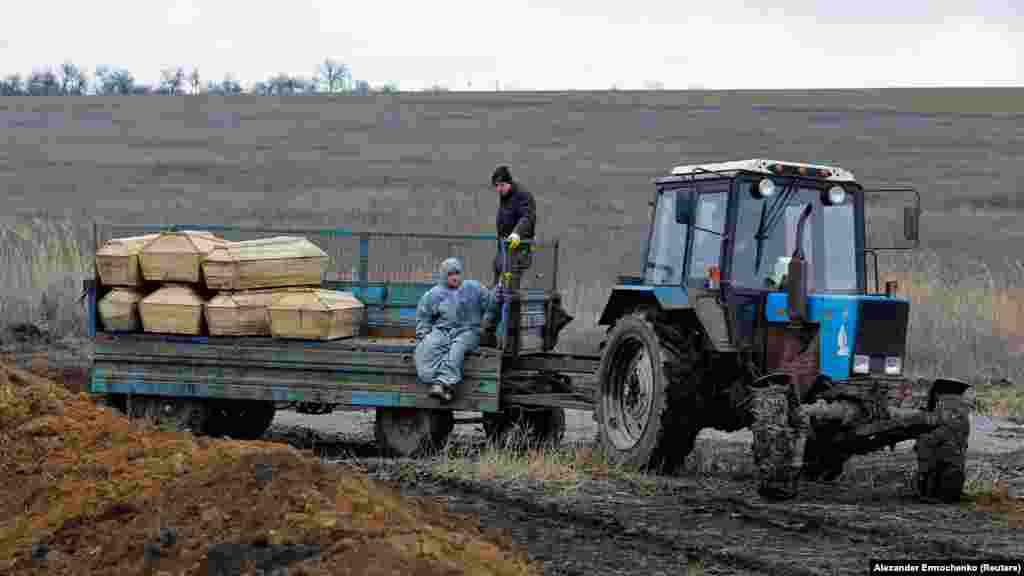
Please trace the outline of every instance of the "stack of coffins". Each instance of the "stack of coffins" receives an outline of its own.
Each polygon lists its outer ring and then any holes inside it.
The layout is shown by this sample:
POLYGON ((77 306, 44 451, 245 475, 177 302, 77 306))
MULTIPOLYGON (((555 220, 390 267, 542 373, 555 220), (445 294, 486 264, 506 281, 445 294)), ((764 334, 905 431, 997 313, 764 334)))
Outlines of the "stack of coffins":
POLYGON ((266 336, 326 340, 356 335, 365 315, 363 304, 349 293, 326 290, 319 288, 329 260, 326 253, 306 238, 284 236, 237 242, 231 242, 207 232, 184 231, 110 240, 97 253, 97 267, 101 284, 113 287, 98 303, 100 318, 107 331, 136 331, 140 328, 147 332, 192 335, 207 333, 212 336, 266 336))

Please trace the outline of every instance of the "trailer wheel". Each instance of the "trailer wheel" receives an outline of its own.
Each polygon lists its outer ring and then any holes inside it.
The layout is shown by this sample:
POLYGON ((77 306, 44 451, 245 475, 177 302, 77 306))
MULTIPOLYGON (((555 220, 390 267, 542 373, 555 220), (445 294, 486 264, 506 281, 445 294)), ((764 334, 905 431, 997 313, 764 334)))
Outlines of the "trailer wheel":
POLYGON ((943 421, 941 426, 917 439, 915 448, 918 460, 918 487, 920 495, 923 499, 951 503, 959 502, 965 480, 965 467, 967 443, 970 432, 970 407, 960 394, 941 394, 936 397, 935 410, 943 421))
POLYGON ((378 449, 383 457, 418 457, 435 451, 443 445, 454 426, 454 417, 452 411, 411 408, 402 408, 380 407, 376 409, 375 436, 378 449))
POLYGON ((557 446, 563 440, 566 427, 565 413, 564 409, 559 407, 549 408, 533 408, 529 409, 512 406, 499 413, 484 414, 483 428, 488 440, 502 446, 515 443, 513 432, 518 429, 523 431, 526 435, 527 443, 532 446, 548 444, 557 446))
POLYGON ((146 419, 161 427, 177 431, 190 431, 196 434, 201 434, 205 433, 209 415, 208 405, 201 400, 186 398, 151 396, 134 396, 129 404, 132 417, 146 419))
POLYGON ((602 355, 599 373, 599 387, 595 404, 595 418, 598 422, 600 443, 612 462, 625 466, 670 473, 680 466, 693 448, 700 429, 699 420, 702 404, 698 390, 699 380, 699 354, 696 343, 671 326, 656 324, 641 310, 621 318, 611 331, 602 355))
POLYGON ((213 436, 226 436, 237 439, 246 440, 252 440, 260 438, 266 433, 276 414, 276 408, 273 402, 245 400, 219 400, 212 403, 210 407, 210 416, 208 426, 209 434, 213 436))

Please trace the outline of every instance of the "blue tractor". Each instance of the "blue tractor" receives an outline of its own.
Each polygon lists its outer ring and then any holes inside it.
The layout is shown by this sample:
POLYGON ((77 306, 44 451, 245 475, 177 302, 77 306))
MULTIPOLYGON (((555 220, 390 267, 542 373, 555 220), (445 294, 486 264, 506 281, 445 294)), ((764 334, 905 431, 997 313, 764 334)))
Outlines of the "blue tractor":
MULTIPOLYGON (((641 276, 619 278, 598 322, 608 327, 601 353, 594 412, 601 444, 615 462, 667 473, 681 465, 703 427, 729 431, 751 428, 761 495, 785 499, 796 494, 800 477, 829 480, 839 477, 848 458, 914 438, 918 462, 918 486, 922 497, 949 502, 959 498, 964 481, 965 453, 970 424, 965 382, 943 377, 916 389, 904 372, 910 302, 895 295, 895 282, 879 291, 877 257, 874 261, 874 291, 868 289, 868 257, 877 254, 865 241, 865 191, 847 170, 830 166, 756 159, 675 168, 669 176, 657 179, 641 276)), ((917 246, 920 198, 911 188, 879 192, 912 192, 915 203, 904 208, 904 237, 917 246)))

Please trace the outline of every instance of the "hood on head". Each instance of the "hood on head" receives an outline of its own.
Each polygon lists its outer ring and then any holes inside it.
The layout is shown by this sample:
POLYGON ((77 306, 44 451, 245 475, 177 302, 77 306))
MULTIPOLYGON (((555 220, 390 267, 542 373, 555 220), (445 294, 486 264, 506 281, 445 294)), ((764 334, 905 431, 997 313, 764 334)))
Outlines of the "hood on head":
POLYGON ((439 282, 443 284, 447 282, 448 274, 452 272, 463 273, 463 267, 461 262, 458 258, 450 257, 445 260, 441 263, 440 270, 439 282))

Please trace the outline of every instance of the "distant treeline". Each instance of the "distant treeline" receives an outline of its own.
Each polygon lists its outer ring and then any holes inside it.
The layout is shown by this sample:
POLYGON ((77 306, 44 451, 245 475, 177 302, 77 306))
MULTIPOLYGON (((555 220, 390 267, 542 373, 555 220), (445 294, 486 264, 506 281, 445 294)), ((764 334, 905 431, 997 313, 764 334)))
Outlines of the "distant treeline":
POLYGON ((222 80, 203 82, 199 69, 195 68, 188 72, 182 67, 163 70, 158 85, 149 85, 138 82, 130 71, 106 66, 98 67, 92 76, 71 62, 67 62, 56 68, 50 67, 37 69, 26 76, 11 74, 0 80, 0 96, 70 96, 93 95, 173 95, 196 94, 231 95, 247 94, 264 95, 287 95, 337 93, 366 94, 373 92, 395 92, 399 89, 394 83, 372 88, 367 81, 353 79, 349 65, 327 58, 311 77, 306 77, 278 74, 246 87, 229 75, 222 80))

